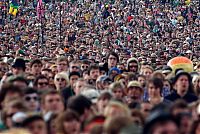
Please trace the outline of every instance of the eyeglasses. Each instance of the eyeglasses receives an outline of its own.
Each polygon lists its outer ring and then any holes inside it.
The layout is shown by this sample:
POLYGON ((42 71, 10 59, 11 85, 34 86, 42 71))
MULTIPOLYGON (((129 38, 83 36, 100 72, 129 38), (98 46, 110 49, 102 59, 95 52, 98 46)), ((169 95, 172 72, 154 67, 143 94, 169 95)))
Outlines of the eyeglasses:
POLYGON ((129 66, 129 68, 137 68, 139 66, 136 65, 132 65, 134 66, 129 66))
POLYGON ((78 69, 80 68, 76 66, 72 66, 73 69, 78 69))
POLYGON ((40 99, 36 96, 33 97, 27 96, 25 97, 25 101, 29 101, 33 100, 34 101, 38 101, 40 99))
POLYGON ((48 85, 48 82, 41 82, 39 83, 37 84, 39 85, 48 85))
POLYGON ((81 66, 81 68, 87 69, 89 66, 81 66))
POLYGON ((66 80, 63 78, 56 78, 56 81, 62 81, 62 82, 66 80))

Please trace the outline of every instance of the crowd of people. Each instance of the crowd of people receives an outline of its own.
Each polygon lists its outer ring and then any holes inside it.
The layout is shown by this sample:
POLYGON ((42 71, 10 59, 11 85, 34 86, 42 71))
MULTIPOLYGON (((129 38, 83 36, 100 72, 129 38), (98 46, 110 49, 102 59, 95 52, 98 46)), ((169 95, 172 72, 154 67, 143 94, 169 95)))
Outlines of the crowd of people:
POLYGON ((18 1, 19 6, 17 15, 8 14, 9 2, 2 0, 0 4, 1 13, 0 20, 0 114, 0 132, 7 134, 108 134, 200 134, 200 23, 200 2, 187 0, 113 0, 109 1, 105 0, 99 0, 43 1, 42 8, 43 12, 38 19, 37 6, 37 1, 18 1), (185 57, 192 62, 193 67, 191 71, 186 70, 184 65, 176 69, 167 64, 173 57, 185 57))

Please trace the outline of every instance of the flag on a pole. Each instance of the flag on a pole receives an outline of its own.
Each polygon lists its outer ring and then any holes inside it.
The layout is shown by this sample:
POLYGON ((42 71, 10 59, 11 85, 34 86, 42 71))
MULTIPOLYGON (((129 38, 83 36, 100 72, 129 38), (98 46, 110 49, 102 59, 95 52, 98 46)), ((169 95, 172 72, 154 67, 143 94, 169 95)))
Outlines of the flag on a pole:
POLYGON ((37 16, 39 20, 41 19, 44 14, 44 8, 43 10, 42 0, 38 0, 37 7, 37 16))

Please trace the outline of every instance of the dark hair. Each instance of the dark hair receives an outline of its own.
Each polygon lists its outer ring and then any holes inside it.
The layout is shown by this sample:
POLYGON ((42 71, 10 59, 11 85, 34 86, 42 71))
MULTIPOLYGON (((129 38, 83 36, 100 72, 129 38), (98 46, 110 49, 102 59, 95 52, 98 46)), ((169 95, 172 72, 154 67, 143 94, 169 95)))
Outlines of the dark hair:
POLYGON ((25 89, 24 92, 25 96, 27 94, 31 94, 35 93, 38 94, 37 90, 35 88, 29 87, 25 89))
POLYGON ((187 102, 181 99, 178 99, 180 100, 176 100, 171 106, 170 109, 171 113, 176 109, 178 108, 183 109, 188 108, 187 102))
POLYGON ((41 64, 42 66, 42 61, 40 59, 36 59, 32 61, 31 60, 30 67, 31 67, 35 64, 41 64))
POLYGON ((195 133, 197 129, 200 124, 200 119, 195 121, 194 121, 191 128, 191 134, 197 134, 195 133))
POLYGON ((70 72, 69 74, 69 78, 70 80, 71 76, 75 75, 79 77, 81 77, 80 73, 78 72, 70 72))
POLYGON ((22 95, 23 97, 23 92, 22 91, 19 87, 12 84, 4 84, 1 89, 0 94, 0 104, 3 102, 7 94, 7 93, 11 92, 15 93, 19 93, 21 97, 22 95))
POLYGON ((112 52, 109 53, 106 58, 108 62, 108 59, 111 54, 112 55, 115 57, 116 57, 117 61, 117 64, 119 62, 119 58, 118 54, 112 51, 112 52))
POLYGON ((162 93, 163 86, 163 82, 162 79, 158 78, 152 78, 148 81, 147 85, 148 87, 150 83, 154 85, 156 87, 154 88, 159 88, 160 89, 160 93, 162 93))
POLYGON ((42 116, 40 115, 33 115, 29 117, 28 117, 22 122, 22 126, 26 127, 31 123, 35 121, 39 121, 37 120, 44 121, 45 122, 42 116))
POLYGON ((112 99, 112 97, 111 93, 107 92, 105 92, 101 93, 101 94, 98 98, 98 100, 103 100, 107 99, 108 100, 112 99))
POLYGON ((97 68, 100 72, 100 69, 98 65, 97 64, 93 64, 89 66, 88 69, 88 75, 90 75, 91 70, 96 70, 97 68))
POLYGON ((84 114, 85 110, 86 109, 90 109, 90 108, 92 104, 92 103, 89 99, 82 95, 78 95, 80 96, 74 96, 70 98, 69 99, 67 103, 67 108, 68 108, 75 111, 80 115, 84 114))
POLYGON ((58 116, 56 119, 56 129, 58 133, 65 133, 65 131, 63 123, 66 121, 73 121, 74 120, 79 121, 80 119, 79 120, 79 116, 75 111, 69 110, 65 111, 64 113, 62 113, 59 115, 58 116))
POLYGON ((33 83, 34 86, 37 87, 38 81, 41 79, 46 79, 49 83, 49 80, 46 76, 42 75, 40 75, 36 77, 33 83))

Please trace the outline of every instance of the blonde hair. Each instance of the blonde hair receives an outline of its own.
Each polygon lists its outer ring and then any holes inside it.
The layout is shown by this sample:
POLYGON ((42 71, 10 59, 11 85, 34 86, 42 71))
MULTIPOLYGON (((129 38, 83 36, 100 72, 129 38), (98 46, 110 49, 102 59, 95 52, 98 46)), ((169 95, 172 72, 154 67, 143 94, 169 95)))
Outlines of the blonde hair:
POLYGON ((69 78, 66 72, 59 72, 61 73, 57 73, 54 78, 54 83, 55 83, 57 78, 64 78, 66 82, 66 87, 69 86, 69 78))
POLYGON ((125 89, 125 88, 124 84, 122 82, 118 81, 115 82, 109 85, 109 90, 113 92, 114 91, 118 88, 123 89, 124 89, 124 90, 121 91, 124 92, 125 89))
POLYGON ((130 117, 131 116, 131 112, 129 108, 124 104, 120 102, 114 101, 110 101, 106 107, 104 111, 104 115, 105 117, 118 116, 118 115, 122 116, 126 116, 130 117), (115 108, 117 108, 119 111, 117 113, 113 113, 113 111, 111 111, 115 108))
POLYGON ((1 134, 32 134, 30 132, 24 129, 18 128, 14 128, 1 132, 1 134))

